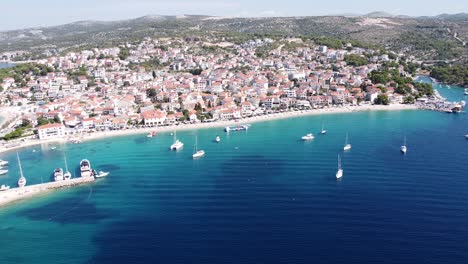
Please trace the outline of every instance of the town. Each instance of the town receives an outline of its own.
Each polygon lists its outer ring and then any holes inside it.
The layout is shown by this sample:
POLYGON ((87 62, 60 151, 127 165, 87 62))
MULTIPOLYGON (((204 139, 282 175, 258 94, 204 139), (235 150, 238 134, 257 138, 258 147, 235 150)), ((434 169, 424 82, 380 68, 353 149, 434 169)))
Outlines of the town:
POLYGON ((23 137, 45 139, 60 138, 85 132, 127 129, 137 127, 154 127, 238 119, 281 112, 363 105, 413 104, 417 102, 424 104, 432 100, 440 102, 431 85, 414 82, 414 75, 421 66, 412 58, 379 49, 361 48, 346 42, 341 48, 333 48, 298 38, 257 38, 238 44, 218 38, 203 41, 197 37, 154 39, 148 38, 141 42, 109 48, 97 48, 68 53, 63 56, 54 56, 17 66, 25 69, 18 73, 12 67, 12 76, 0 79, 1 91, 0 96, 1 104, 15 110, 11 120, 4 125, 1 135, 7 140, 23 137))

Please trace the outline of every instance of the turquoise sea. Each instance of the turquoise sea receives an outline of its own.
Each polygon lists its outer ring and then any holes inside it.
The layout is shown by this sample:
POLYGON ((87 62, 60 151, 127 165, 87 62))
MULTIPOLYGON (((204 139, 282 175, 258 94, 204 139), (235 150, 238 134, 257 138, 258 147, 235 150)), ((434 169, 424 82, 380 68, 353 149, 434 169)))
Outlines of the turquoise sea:
MULTIPOLYGON (((462 136, 468 133, 468 115, 420 111, 383 111, 323 115, 254 123, 249 131, 224 133, 221 128, 181 131, 176 134, 185 144, 184 150, 175 153, 168 150, 173 138, 168 132, 149 139, 144 135, 110 138, 73 145, 48 144, 24 149, 19 152, 28 184, 49 181, 54 167, 63 166, 63 152, 67 155, 69 165, 76 172, 81 158, 88 158, 96 169, 110 171, 111 175, 89 186, 61 190, 0 209, 0 263, 327 263, 464 263, 468 258, 467 244, 468 230, 468 141, 462 136), (201 159, 192 161, 193 144, 197 135, 199 147, 208 153, 201 159), (338 182, 335 178, 338 154, 342 154, 344 175, 338 182), (315 134, 314 141, 305 143, 298 139, 309 131, 315 134), (348 153, 342 151, 347 131, 352 148, 348 153), (406 135, 408 146, 408 155, 402 155, 399 150, 406 135), (327 135, 318 135, 323 121, 328 131, 327 135), (221 142, 217 144, 213 140, 217 134, 221 135, 221 142)), ((0 177, 0 183, 15 186, 18 176, 15 152, 0 154, 0 158, 10 161, 9 175, 0 177)), ((443 96, 462 100, 463 89, 438 87, 443 96)))

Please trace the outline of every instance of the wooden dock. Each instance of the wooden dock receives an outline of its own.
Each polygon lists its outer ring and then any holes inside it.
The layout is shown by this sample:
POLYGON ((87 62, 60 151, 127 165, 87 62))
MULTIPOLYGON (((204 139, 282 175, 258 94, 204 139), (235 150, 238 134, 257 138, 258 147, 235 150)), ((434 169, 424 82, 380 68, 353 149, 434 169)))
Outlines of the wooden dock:
POLYGON ((92 177, 79 177, 74 179, 39 184, 27 186, 20 188, 14 188, 4 191, 0 191, 0 207, 22 199, 29 198, 42 193, 55 189, 80 185, 94 182, 96 178, 92 177))

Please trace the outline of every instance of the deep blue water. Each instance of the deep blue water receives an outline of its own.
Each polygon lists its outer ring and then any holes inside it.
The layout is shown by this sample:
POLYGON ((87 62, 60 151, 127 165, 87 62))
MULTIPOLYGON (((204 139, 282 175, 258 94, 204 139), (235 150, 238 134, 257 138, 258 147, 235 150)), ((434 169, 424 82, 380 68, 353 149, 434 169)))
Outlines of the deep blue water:
MULTIPOLYGON (((366 112, 313 116, 253 124, 250 131, 225 134, 220 128, 177 132, 178 137, 185 143, 184 149, 177 153, 167 151, 172 139, 168 133, 149 139, 141 135, 100 140, 76 145, 42 145, 20 151, 25 174, 30 184, 49 180, 54 167, 63 166, 62 155, 66 151, 70 167, 76 169, 81 158, 89 158, 95 168, 111 171, 111 175, 92 185, 58 191, 0 209, 0 263, 464 263, 468 258, 468 175, 467 171, 468 141, 462 136, 468 133, 468 116, 422 111, 398 111, 394 112, 366 112), (198 161, 190 158, 196 134, 200 147, 208 154, 198 161), (337 153, 342 154, 344 173, 343 180, 335 180, 337 153), (310 131, 317 135, 313 142, 305 143, 297 139, 310 131), (342 151, 347 131, 353 148, 347 154, 342 151), (398 150, 406 135, 408 146, 408 155, 402 155, 398 150), (323 121, 329 132, 326 136, 318 135, 323 121), (218 133, 223 140, 218 145, 212 141, 218 133)), ((10 160, 10 175, 0 177, 0 183, 14 185, 18 177, 15 153, 3 153, 0 158, 10 160)))

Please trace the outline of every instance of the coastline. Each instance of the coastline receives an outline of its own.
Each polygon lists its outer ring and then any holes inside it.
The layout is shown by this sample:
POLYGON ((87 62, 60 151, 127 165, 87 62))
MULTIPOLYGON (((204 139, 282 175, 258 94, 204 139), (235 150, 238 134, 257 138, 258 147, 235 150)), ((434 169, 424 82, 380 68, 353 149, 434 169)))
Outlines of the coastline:
POLYGON ((338 114, 368 111, 388 111, 411 110, 416 110, 419 108, 415 105, 393 104, 391 105, 369 105, 351 106, 327 108, 289 112, 276 113, 267 115, 244 118, 237 120, 219 121, 208 123, 184 124, 159 127, 138 128, 121 130, 102 131, 85 134, 79 136, 71 136, 64 138, 58 138, 45 140, 33 139, 21 139, 10 143, 0 147, 0 153, 2 153, 18 149, 42 144, 55 143, 65 143, 71 139, 78 139, 82 141, 88 141, 101 139, 111 137, 117 137, 142 134, 146 134, 153 131, 160 132, 170 132, 176 130, 183 130, 204 129, 222 127, 243 123, 252 123, 276 120, 281 119, 307 116, 325 114, 338 114))

